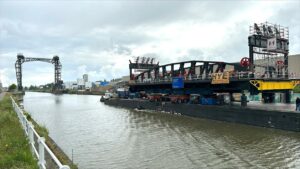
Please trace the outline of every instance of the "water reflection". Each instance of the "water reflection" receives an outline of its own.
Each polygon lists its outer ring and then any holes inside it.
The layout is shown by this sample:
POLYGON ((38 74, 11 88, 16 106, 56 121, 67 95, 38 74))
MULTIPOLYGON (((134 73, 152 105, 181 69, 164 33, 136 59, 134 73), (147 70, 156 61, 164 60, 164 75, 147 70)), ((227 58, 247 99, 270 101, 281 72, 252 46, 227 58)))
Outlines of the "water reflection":
POLYGON ((82 168, 202 168, 295 168, 300 165, 300 144, 299 146, 300 137, 299 133, 222 122, 151 112, 128 111, 129 110, 106 106, 99 102, 99 96, 88 96, 66 95, 57 96, 43 93, 26 93, 24 100, 25 109, 29 111, 36 120, 41 123, 46 125, 50 132, 50 136, 62 147, 65 152, 71 156, 72 148, 74 151, 74 160, 82 168))
POLYGON ((61 102, 61 97, 57 95, 55 97, 55 102, 56 104, 60 104, 61 102))

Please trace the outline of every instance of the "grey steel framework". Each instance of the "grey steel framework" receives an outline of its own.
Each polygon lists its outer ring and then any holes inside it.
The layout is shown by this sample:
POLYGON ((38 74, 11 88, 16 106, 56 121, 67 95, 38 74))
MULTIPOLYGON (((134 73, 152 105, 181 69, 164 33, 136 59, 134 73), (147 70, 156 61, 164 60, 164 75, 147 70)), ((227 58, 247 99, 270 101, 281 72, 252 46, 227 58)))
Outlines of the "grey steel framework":
POLYGON ((143 71, 146 70, 153 69, 159 66, 159 62, 155 63, 154 64, 155 60, 154 58, 146 57, 138 57, 140 56, 136 57, 134 62, 133 62, 130 60, 129 59, 130 65, 129 63, 130 79, 132 80, 136 79, 135 78, 133 74, 133 70, 140 70, 138 71, 143 70, 143 71))
POLYGON ((62 89, 61 70, 62 66, 59 60, 59 56, 55 56, 51 59, 45 58, 36 58, 24 57, 24 55, 20 54, 17 55, 17 60, 15 63, 16 74, 18 89, 19 91, 23 90, 22 81, 22 64, 25 62, 40 61, 54 64, 54 85, 53 89, 54 91, 57 90, 62 89))
POLYGON ((287 79, 289 78, 288 65, 289 39, 289 32, 288 28, 266 22, 265 23, 250 25, 250 35, 248 36, 249 58, 247 57, 243 58, 240 63, 230 63, 211 61, 199 61, 197 60, 166 64, 167 65, 161 65, 153 63, 153 59, 142 57, 138 57, 133 64, 130 60, 129 62, 130 76, 131 80, 138 82, 142 82, 149 79, 162 79, 180 76, 196 76, 196 66, 201 70, 197 74, 199 76, 206 77, 214 73, 223 72, 226 66, 233 66, 235 72, 242 72, 246 71, 252 74, 261 74, 261 77, 287 79), (271 39, 275 39, 275 49, 270 49, 268 44, 271 39), (144 70, 137 75, 133 75, 132 70, 135 69, 144 70), (259 65, 256 61, 262 58, 263 62, 267 62, 267 65, 259 65), (245 59, 248 63, 245 65, 241 62, 245 59), (276 60, 275 62, 270 63, 269 59, 276 60), (263 73, 258 72, 257 69, 262 69, 263 73))
MULTIPOLYGON (((209 61, 194 60, 168 64, 164 65, 154 64, 147 59, 143 59, 140 63, 138 59, 133 63, 130 61, 129 67, 131 80, 129 84, 131 92, 145 91, 149 93, 162 93, 171 94, 169 93, 202 94, 206 95, 218 92, 240 93, 246 90, 253 94, 258 94, 260 91, 250 83, 250 80, 277 81, 289 81, 288 63, 289 43, 289 32, 288 28, 266 22, 267 23, 255 24, 250 27, 250 33, 248 37, 249 57, 245 57, 241 59, 240 63, 232 63, 209 61), (229 75, 230 83, 218 84, 213 84, 212 82, 213 78, 226 71, 229 75), (173 77, 182 77, 184 80, 184 87, 181 89, 173 89, 172 84, 173 77), (132 75, 132 69, 138 69, 143 70, 138 74, 132 75)), ((263 97, 274 97, 275 89, 274 90, 262 91, 263 97)), ((276 92, 282 92, 286 93, 286 98, 289 98, 290 90, 291 89, 276 89, 276 92)), ((286 99, 288 103, 290 99, 286 99)))
POLYGON ((275 73, 284 75, 282 76, 287 79, 289 75, 288 68, 288 64, 289 42, 289 29, 280 25, 273 24, 266 22, 258 24, 254 23, 254 25, 249 28, 250 35, 248 36, 249 56, 249 71, 254 72, 256 67, 264 67, 265 71, 265 74, 271 76, 275 73), (275 44, 276 47, 273 49, 268 49, 268 44, 270 39, 276 39, 275 44), (264 60, 265 65, 261 66, 257 65, 256 60, 264 60), (284 60, 279 60, 282 58, 284 60))
POLYGON ((140 80, 142 81, 146 78, 144 77, 158 79, 163 79, 166 77, 188 76, 192 76, 196 75, 196 67, 199 67, 199 71, 198 75, 204 76, 208 76, 209 74, 223 72, 225 69, 226 65, 231 66, 233 66, 234 70, 245 71, 246 69, 241 66, 237 63, 230 63, 211 61, 205 61, 191 60, 193 61, 188 61, 173 63, 168 64, 164 65, 157 65, 152 68, 145 71, 136 76, 133 80, 140 80), (175 66, 177 65, 179 66, 176 70, 175 66), (171 70, 167 71, 167 67, 171 68, 169 69, 171 70))

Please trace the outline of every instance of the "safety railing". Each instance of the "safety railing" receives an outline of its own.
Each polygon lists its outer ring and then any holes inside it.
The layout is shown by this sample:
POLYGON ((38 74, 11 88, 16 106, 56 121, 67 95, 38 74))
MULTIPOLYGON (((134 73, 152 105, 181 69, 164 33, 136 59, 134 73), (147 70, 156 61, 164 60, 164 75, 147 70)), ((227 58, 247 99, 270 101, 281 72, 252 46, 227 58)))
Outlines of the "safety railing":
POLYGON ((33 153, 37 158, 38 160, 38 164, 40 169, 54 168, 61 169, 69 169, 71 168, 67 165, 62 165, 62 164, 57 158, 47 145, 46 145, 44 137, 40 137, 39 135, 34 128, 34 127, 30 121, 28 121, 23 111, 17 104, 13 98, 11 97, 13 107, 15 112, 16 112, 20 122, 24 130, 27 137, 29 137, 30 145, 31 149, 33 153))
MULTIPOLYGON (((286 79, 286 78, 284 74, 272 73, 268 73, 264 74, 260 73, 244 72, 239 72, 235 73, 231 73, 229 77, 232 80, 238 80, 257 79, 276 80, 276 79, 280 80, 281 79, 286 79)), ((172 82, 172 77, 163 77, 159 78, 155 78, 157 79, 151 78, 146 78, 142 80, 140 79, 136 80, 135 83, 168 83, 172 82)), ((207 80, 211 80, 212 78, 212 74, 206 74, 202 75, 196 75, 182 76, 184 79, 184 81, 194 81, 207 80)), ((300 74, 292 73, 290 73, 288 77, 290 78, 288 79, 300 79, 300 74)))

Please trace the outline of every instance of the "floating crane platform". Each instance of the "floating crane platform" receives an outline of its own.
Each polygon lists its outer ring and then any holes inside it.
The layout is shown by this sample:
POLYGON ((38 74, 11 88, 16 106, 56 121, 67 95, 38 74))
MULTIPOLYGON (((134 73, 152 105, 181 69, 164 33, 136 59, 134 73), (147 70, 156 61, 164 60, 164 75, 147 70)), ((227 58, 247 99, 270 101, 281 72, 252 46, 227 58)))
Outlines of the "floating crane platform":
POLYGON ((204 118, 264 127, 300 132, 300 113, 294 111, 271 109, 268 108, 262 109, 258 106, 252 106, 247 107, 247 98, 244 93, 248 93, 252 96, 262 92, 264 103, 271 103, 274 99, 275 93, 285 93, 285 103, 290 103, 291 92, 300 82, 300 77, 295 77, 291 75, 295 72, 288 72, 289 33, 288 28, 266 22, 267 23, 255 24, 249 28, 250 32, 248 37, 249 57, 242 57, 239 63, 231 63, 215 61, 208 61, 194 60, 160 65, 150 58, 138 57, 129 63, 130 76, 129 87, 130 93, 140 93, 138 99, 122 99, 118 98, 105 101, 104 103, 108 105, 117 106, 133 109, 143 109, 179 115, 204 118), (229 104, 207 105, 206 99, 207 95, 212 102, 208 104, 215 104, 213 96, 217 93, 225 93, 230 94, 229 104), (237 105, 231 102, 234 93, 241 93, 241 104, 237 105), (187 96, 190 96, 190 100, 187 100, 187 96), (165 101, 167 97, 171 101, 165 101), (147 94, 150 96, 147 101, 147 94), (202 100, 200 105, 200 96, 202 100))

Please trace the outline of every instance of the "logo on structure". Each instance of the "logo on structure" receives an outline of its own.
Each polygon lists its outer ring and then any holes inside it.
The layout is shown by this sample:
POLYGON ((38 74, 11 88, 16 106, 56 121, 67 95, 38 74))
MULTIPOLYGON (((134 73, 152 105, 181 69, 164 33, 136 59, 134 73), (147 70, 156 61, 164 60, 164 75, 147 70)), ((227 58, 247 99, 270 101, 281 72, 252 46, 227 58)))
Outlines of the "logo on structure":
POLYGON ((277 49, 277 47, 276 38, 270 38, 269 40, 268 38, 267 45, 267 49, 269 50, 273 50, 277 49))

